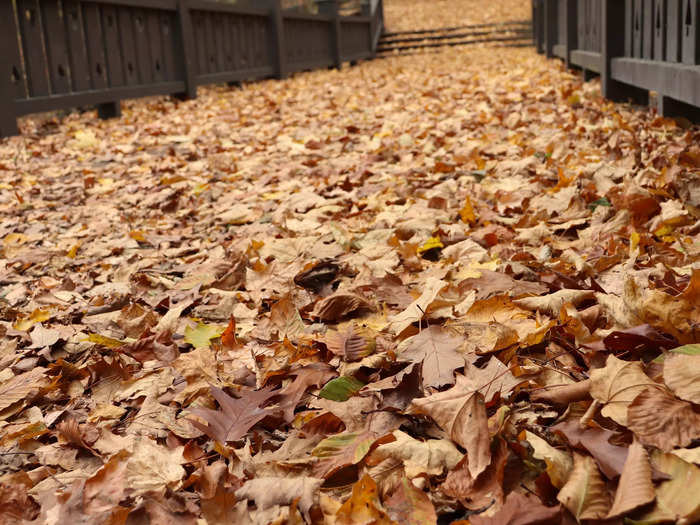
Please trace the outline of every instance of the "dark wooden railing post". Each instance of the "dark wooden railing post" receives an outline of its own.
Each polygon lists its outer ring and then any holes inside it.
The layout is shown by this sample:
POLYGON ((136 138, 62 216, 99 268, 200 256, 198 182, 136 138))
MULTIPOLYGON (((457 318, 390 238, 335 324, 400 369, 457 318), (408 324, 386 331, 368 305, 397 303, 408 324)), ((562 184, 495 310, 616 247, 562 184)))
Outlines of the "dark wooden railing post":
POLYGON ((281 0, 269 0, 268 4, 271 9, 270 15, 271 19, 271 48, 273 49, 275 65, 275 76, 280 79, 286 78, 288 74, 288 70, 286 58, 284 20, 282 10, 281 0))
POLYGON ((578 44, 577 4, 577 0, 566 0, 566 14, 565 12, 566 20, 566 55, 565 60, 567 69, 571 67, 570 61, 571 57, 571 52, 577 48, 578 44))
POLYGON ((0 84, 0 138, 19 134, 16 120, 17 116, 15 108, 15 90, 12 85, 13 81, 23 83, 21 76, 19 54, 12 2, 6 1, 0 5, 0 21, 10 25, 6 29, 0 32, 0 84))
POLYGON ((553 51, 554 46, 557 40, 557 29, 558 23, 557 14, 558 0, 544 0, 544 11, 545 51, 546 57, 551 58, 554 56, 553 51))
POLYGON ((612 73, 612 62, 614 58, 624 56, 625 50, 625 40, 619 36, 626 34, 625 29, 629 22, 626 18, 626 3, 618 0, 603 0, 602 25, 601 82, 601 90, 604 97, 614 101, 625 101, 629 100, 642 105, 648 105, 649 99, 648 91, 614 80, 612 73))
POLYGON ((339 0, 323 0, 318 3, 319 7, 319 13, 328 16, 332 17, 331 22, 332 26, 330 47, 332 51, 333 61, 333 67, 339 69, 342 67, 341 44, 341 28, 340 19, 339 0))
POLYGON ((178 17, 180 33, 180 46, 182 54, 181 57, 183 67, 185 86, 185 91, 177 96, 182 99, 193 99, 197 97, 197 88, 195 72, 195 58, 194 35, 189 6, 187 0, 178 0, 178 17))

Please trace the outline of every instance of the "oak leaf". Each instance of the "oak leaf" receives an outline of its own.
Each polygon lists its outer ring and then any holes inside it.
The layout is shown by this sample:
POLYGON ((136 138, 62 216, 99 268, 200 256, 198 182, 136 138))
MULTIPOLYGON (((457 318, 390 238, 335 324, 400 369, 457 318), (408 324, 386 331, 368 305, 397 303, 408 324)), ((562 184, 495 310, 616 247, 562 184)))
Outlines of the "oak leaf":
POLYGON ((230 441, 235 441, 241 438, 257 423, 269 414, 270 410, 260 407, 278 392, 272 392, 270 387, 256 391, 246 391, 241 398, 236 399, 225 393, 221 388, 211 387, 211 393, 220 405, 220 410, 215 410, 204 408, 191 408, 189 412, 207 421, 207 426, 195 419, 191 419, 192 424, 207 435, 223 444, 230 441))

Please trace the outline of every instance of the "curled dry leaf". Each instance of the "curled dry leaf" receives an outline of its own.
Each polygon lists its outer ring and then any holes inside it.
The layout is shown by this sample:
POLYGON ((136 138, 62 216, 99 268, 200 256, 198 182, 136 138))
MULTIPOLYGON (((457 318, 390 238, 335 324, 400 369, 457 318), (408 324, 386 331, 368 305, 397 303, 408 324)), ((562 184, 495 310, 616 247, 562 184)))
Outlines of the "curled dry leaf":
POLYGON ((572 402, 590 399, 590 380, 584 380, 572 384, 564 385, 556 385, 545 387, 541 389, 531 391, 530 397, 533 401, 546 402, 559 405, 567 405, 572 402))
POLYGON ((378 446, 370 455, 367 460, 368 464, 375 465, 389 458, 400 460, 403 465, 406 475, 410 479, 426 474, 430 476, 440 476, 447 470, 451 470, 462 459, 463 455, 449 440, 442 440, 432 439, 424 441, 420 441, 397 429, 393 434, 395 441, 378 446))
POLYGON ((364 298, 356 294, 341 292, 336 293, 318 302, 314 311, 313 315, 322 321, 329 322, 337 322, 352 315, 358 314, 361 312, 370 312, 375 310, 372 304, 364 298))
POLYGON ((386 512, 379 499, 379 494, 377 486, 373 479, 366 475, 353 485, 352 493, 350 497, 341 507, 337 512, 335 517, 337 525, 396 525, 386 512))
POLYGON ((483 396, 474 389, 471 382, 462 376, 457 376, 457 382, 454 387, 444 392, 438 393, 423 399, 415 399, 412 404, 416 413, 429 415, 450 437, 454 441, 466 449, 469 457, 469 471, 472 477, 477 477, 488 465, 490 461, 490 440, 486 410, 483 396))
POLYGON ((259 509, 265 510, 277 505, 289 505, 296 500, 299 508, 308 521, 310 511, 313 506, 318 505, 319 490, 323 482, 323 479, 302 476, 286 478, 274 477, 260 477, 246 481, 241 488, 235 492, 236 498, 253 500, 259 509))
POLYGON ((628 426, 643 443, 653 446, 665 451, 669 451, 677 447, 687 447, 694 440, 700 438, 700 415, 690 403, 679 400, 666 391, 659 388, 650 388, 639 394, 629 406, 628 415, 628 426))
POLYGON ((604 405, 601 411, 603 415, 612 419, 622 425, 627 426, 627 410, 629 406, 639 393, 656 384, 645 374, 639 361, 623 361, 611 354, 607 359, 605 367, 591 371, 590 377, 591 381, 590 392, 592 397, 604 405))

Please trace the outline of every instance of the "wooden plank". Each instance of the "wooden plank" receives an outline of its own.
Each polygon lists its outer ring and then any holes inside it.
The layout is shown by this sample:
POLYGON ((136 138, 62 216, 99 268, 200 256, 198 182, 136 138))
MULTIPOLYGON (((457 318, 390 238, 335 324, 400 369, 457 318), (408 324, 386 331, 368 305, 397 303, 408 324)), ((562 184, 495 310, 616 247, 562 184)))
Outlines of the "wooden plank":
POLYGON ((682 62, 685 64, 700 64, 700 2, 697 0, 685 0, 683 3, 683 21, 682 44, 682 62))
POLYGON ((653 90, 682 102, 700 107, 700 68, 689 65, 640 59, 634 59, 625 57, 612 60, 612 74, 615 80, 638 86, 649 90, 653 90))
POLYGON ((172 81, 185 79, 184 64, 182 41, 178 29, 177 17, 170 13, 160 12, 158 15, 164 67, 167 80, 172 81))
POLYGON ((86 41, 90 43, 86 47, 92 89, 103 89, 108 86, 107 75, 107 62, 105 54, 105 39, 102 28, 101 14, 96 4, 84 4, 82 8, 83 29, 86 41))
POLYGON ((653 13, 654 19, 653 26, 654 38, 653 49, 654 47, 653 58, 656 60, 665 60, 666 54, 667 30, 668 30, 667 19, 667 13, 666 0, 653 0, 653 13))
POLYGON ((557 40, 557 6, 558 8, 557 0, 545 0, 545 54, 547 58, 553 58, 553 48, 557 40))
POLYGON ((101 25, 104 36, 104 50, 107 66, 106 72, 107 86, 111 88, 122 86, 126 83, 125 71, 123 62, 117 18, 117 11, 115 7, 106 5, 101 7, 101 25))
POLYGON ((190 11, 186 0, 178 0, 179 42, 182 51, 180 64, 184 72, 185 82, 184 84, 185 88, 183 92, 177 94, 182 98, 196 98, 197 94, 196 87, 196 53, 193 29, 190 11))
POLYGON ((643 38, 644 34, 643 7, 643 0, 633 0, 634 5, 633 8, 633 50, 632 57, 641 58, 643 54, 643 38))
POLYGON ((68 54, 68 41, 62 13, 59 9, 58 0, 41 1, 41 14, 45 46, 48 60, 47 68, 51 83, 51 94, 60 94, 69 93, 72 89, 70 62, 68 54))
POLYGON ((596 52, 580 50, 574 50, 571 54, 571 62, 575 65, 585 70, 597 73, 601 73, 601 54, 596 52))
POLYGON ((17 7, 23 51, 27 81, 28 93, 30 97, 49 95, 50 91, 49 79, 47 75, 47 61, 45 57, 41 16, 38 0, 17 0, 17 7))
POLYGON ((16 119, 17 114, 15 104, 16 98, 24 98, 24 84, 22 76, 22 69, 16 34, 16 21, 11 2, 3 2, 0 6, 0 19, 6 21, 9 25, 8 29, 0 33, 0 47, 3 51, 0 55, 0 78, 4 79, 0 83, 0 138, 19 134, 16 119))
POLYGON ((666 0, 667 14, 667 30, 666 53, 665 60, 672 62, 680 62, 682 58, 681 54, 682 44, 683 25, 681 0, 666 0))
POLYGON ((654 51, 653 47, 654 37, 654 31, 653 0, 642 0, 643 16, 643 42, 642 57, 646 59, 652 59, 654 51))
POLYGON ((624 28, 626 21, 626 5, 618 0, 603 0, 602 19, 602 44, 601 75, 601 88, 603 96, 615 101, 626 101, 631 100, 642 105, 648 105, 649 96, 648 91, 619 81, 612 74, 612 65, 613 59, 624 56, 625 46, 624 39, 619 38, 620 30, 624 28))
POLYGON ((152 54, 152 49, 151 38, 148 29, 148 17, 149 11, 141 9, 135 9, 131 11, 132 27, 137 55, 135 59, 138 70, 139 83, 144 84, 152 83, 154 80, 154 60, 152 54))
POLYGON ((83 91, 91 89, 92 85, 91 78, 91 71, 83 29, 84 24, 81 7, 77 0, 63 0, 63 9, 65 29, 67 37, 72 86, 74 91, 83 91))
POLYGON ((171 79, 166 68, 163 50, 163 37, 161 32, 160 13, 154 10, 150 10, 146 12, 146 29, 148 37, 150 50, 150 65, 153 82, 162 82, 171 79))
POLYGON ((123 99, 138 98, 157 95, 174 94, 182 92, 185 86, 183 82, 168 82, 156 84, 137 86, 125 86, 96 91, 91 91, 84 93, 76 93, 58 97, 48 96, 17 101, 16 106, 17 114, 20 115, 82 106, 104 104, 123 99))
POLYGON ((137 52, 135 40, 134 13, 135 9, 130 7, 120 7, 117 11, 117 18, 120 44, 124 67, 125 80, 127 85, 137 85, 142 83, 140 77, 137 52))

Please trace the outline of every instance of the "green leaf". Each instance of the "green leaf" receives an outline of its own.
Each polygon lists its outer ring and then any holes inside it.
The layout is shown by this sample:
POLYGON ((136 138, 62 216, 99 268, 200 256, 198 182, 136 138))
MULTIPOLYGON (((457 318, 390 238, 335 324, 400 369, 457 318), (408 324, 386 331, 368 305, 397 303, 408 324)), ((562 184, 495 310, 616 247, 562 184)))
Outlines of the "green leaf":
POLYGON ((334 401, 338 401, 342 402, 346 401, 363 387, 365 384, 351 376, 344 376, 329 381, 322 389, 319 394, 320 397, 334 401))
POLYGON ((221 336, 225 327, 218 325, 209 325, 202 323, 198 323, 196 327, 188 326, 185 330, 185 341, 196 348, 206 348, 210 346, 210 340, 221 336))
POLYGON ((612 205, 608 199, 604 197, 592 202, 588 207, 593 211, 599 206, 607 207, 611 207, 612 205))
MULTIPOLYGON (((689 355, 695 356, 700 355, 700 344, 688 344, 683 346, 672 349, 670 352, 678 354, 689 355)), ((655 363, 663 363, 665 359, 665 354, 662 354, 652 361, 655 363)))

